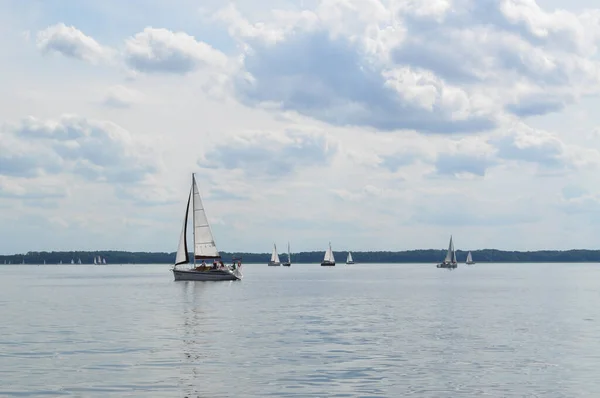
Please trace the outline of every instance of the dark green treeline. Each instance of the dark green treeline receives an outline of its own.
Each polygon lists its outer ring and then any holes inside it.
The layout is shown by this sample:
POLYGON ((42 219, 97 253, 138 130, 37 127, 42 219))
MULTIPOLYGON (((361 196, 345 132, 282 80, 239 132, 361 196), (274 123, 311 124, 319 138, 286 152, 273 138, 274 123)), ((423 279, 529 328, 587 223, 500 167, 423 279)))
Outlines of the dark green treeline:
MULTIPOLYGON (((100 256, 106 259, 108 264, 153 264, 157 263, 172 264, 175 258, 175 253, 155 252, 97 251, 93 252, 85 251, 74 251, 70 252, 29 252, 25 254, 5 255, 0 255, 0 265, 6 263, 19 264, 23 261, 27 264, 47 264, 70 263, 72 259, 77 263, 80 258, 83 264, 92 264, 94 257, 100 256)), ((478 263, 487 262, 600 262, 600 250, 536 251, 525 252, 486 249, 472 251, 473 260, 478 263)), ((441 261, 445 255, 445 250, 430 250, 362 252, 351 252, 356 263, 433 263, 441 261)), ((243 258, 244 263, 267 263, 270 258, 270 253, 234 253, 222 252, 223 260, 227 263, 231 261, 233 255, 243 258)), ((319 263, 323 259, 324 251, 308 252, 292 253, 292 263, 319 263)), ((346 261, 347 252, 334 251, 336 262, 342 263, 346 261)), ((458 262, 465 262, 467 251, 457 251, 458 262)), ((280 254, 281 260, 287 259, 285 254, 280 254)))

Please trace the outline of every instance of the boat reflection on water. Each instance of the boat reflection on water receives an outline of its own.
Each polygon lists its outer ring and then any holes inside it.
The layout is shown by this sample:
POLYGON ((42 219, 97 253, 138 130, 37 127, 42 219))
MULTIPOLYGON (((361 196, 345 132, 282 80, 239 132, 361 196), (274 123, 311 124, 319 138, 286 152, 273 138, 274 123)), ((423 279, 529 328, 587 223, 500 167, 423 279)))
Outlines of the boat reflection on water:
POLYGON ((178 322, 179 326, 175 330, 179 335, 174 337, 181 340, 181 361, 178 384, 183 397, 220 396, 215 390, 220 390, 219 386, 226 382, 226 375, 217 370, 222 368, 216 360, 223 345, 216 342, 223 331, 219 330, 218 298, 223 292, 215 284, 190 281, 183 281, 176 285, 181 287, 181 304, 177 312, 181 315, 178 322))

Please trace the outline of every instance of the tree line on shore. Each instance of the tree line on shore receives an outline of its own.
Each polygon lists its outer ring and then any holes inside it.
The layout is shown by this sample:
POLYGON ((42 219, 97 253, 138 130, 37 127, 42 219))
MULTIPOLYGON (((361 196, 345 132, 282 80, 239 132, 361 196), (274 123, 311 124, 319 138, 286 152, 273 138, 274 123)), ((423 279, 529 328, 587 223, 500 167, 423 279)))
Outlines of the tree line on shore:
MULTIPOLYGON (((61 262, 65 265, 73 260, 76 264, 80 259, 82 264, 93 264, 93 258, 99 256, 105 259, 108 264, 173 264, 176 253, 158 252, 97 251, 54 251, 52 252, 28 252, 24 254, 0 255, 0 264, 57 264, 61 262)), ((491 249, 484 249, 471 251, 473 260, 478 263, 491 262, 522 263, 531 262, 600 262, 600 250, 573 250, 559 251, 555 250, 533 251, 506 251, 491 249)), ((393 251, 352 251, 353 258, 356 263, 437 263, 445 258, 446 250, 427 250, 393 251)), ((230 263, 233 257, 241 257, 244 263, 268 263, 271 253, 239 253, 221 252, 222 258, 225 263, 230 263)), ((323 260, 324 252, 320 251, 292 253, 292 263, 319 263, 323 260)), ((337 262, 341 263, 345 262, 347 252, 333 251, 337 262)), ((468 252, 459 250, 456 252, 458 261, 464 263, 468 252)), ((287 257, 283 253, 282 260, 287 257)))

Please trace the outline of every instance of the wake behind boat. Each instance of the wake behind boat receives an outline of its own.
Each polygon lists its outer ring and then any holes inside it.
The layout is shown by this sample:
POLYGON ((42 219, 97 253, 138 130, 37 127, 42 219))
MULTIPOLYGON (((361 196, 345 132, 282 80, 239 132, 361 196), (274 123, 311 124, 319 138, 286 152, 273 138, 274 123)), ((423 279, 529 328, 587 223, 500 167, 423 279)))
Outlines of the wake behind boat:
POLYGON ((220 254, 216 246, 214 239, 202 202, 196 182, 194 174, 192 174, 192 187, 188 199, 183 226, 180 238, 175 264, 172 270, 173 272, 175 281, 208 281, 241 280, 242 276, 240 269, 241 265, 241 259, 234 259, 234 264, 231 266, 225 266, 221 260, 220 254), (187 245, 187 227, 190 204, 192 208, 193 240, 194 244, 193 261, 194 267, 189 269, 178 269, 177 266, 190 263, 187 245), (205 265, 205 260, 213 260, 212 266, 205 265), (202 260, 202 264, 196 267, 196 260, 202 260))
POLYGON ((443 262, 439 264, 437 264, 437 268, 444 268, 453 269, 457 268, 457 264, 456 255, 454 248, 452 236, 451 235, 449 245, 446 256, 443 262))

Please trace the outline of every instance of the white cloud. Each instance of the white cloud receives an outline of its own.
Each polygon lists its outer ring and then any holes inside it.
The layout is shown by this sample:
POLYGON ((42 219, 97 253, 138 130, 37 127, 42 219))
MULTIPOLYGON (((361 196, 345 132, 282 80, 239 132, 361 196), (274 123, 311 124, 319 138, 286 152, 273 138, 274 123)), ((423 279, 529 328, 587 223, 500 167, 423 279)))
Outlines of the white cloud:
POLYGON ((0 175, 33 177, 67 172, 78 175, 89 180, 124 183, 136 183, 144 180, 146 176, 157 172, 159 166, 150 149, 140 139, 134 139, 128 131, 111 122, 105 121, 91 120, 73 115, 63 115, 59 120, 42 120, 30 117, 4 129, 0 143, 0 175))
POLYGON ((63 23, 57 23, 37 33, 37 45, 40 50, 45 53, 59 53, 67 57, 74 58, 92 63, 97 63, 109 60, 113 55, 112 50, 99 44, 96 40, 72 26, 67 26, 63 23))
POLYGON ((239 170, 246 175, 279 178, 293 173, 297 168, 304 167, 321 166, 329 164, 337 151, 336 144, 327 139, 325 134, 318 132, 307 132, 295 130, 279 132, 249 131, 230 136, 228 140, 206 150, 198 163, 202 168, 219 168, 227 170, 239 170))
POLYGON ((191 72, 203 66, 220 67, 225 67, 228 61, 225 55, 204 42, 198 41, 193 37, 183 32, 173 32, 166 29, 148 27, 126 40, 124 53, 125 61, 132 69, 143 72, 152 73, 168 73, 183 74, 191 72))
POLYGON ((103 100, 103 104, 106 106, 116 108, 128 108, 137 102, 142 98, 142 95, 137 91, 122 85, 116 85, 111 87, 107 90, 106 94, 103 100))

